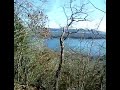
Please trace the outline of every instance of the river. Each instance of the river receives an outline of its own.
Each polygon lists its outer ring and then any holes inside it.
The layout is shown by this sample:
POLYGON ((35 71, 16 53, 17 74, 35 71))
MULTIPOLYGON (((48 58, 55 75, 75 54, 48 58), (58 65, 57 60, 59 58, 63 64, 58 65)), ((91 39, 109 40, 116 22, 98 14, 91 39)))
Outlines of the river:
MULTIPOLYGON (((92 56, 97 56, 95 55, 100 56, 107 54, 106 53, 106 39, 81 39, 69 38, 64 41, 65 50, 69 50, 72 51, 70 50, 74 51, 79 52, 83 54, 86 54, 92 56)), ((55 38, 51 39, 47 39, 45 40, 45 44, 47 47, 56 51, 60 51, 60 46, 59 39, 58 38, 55 38)))

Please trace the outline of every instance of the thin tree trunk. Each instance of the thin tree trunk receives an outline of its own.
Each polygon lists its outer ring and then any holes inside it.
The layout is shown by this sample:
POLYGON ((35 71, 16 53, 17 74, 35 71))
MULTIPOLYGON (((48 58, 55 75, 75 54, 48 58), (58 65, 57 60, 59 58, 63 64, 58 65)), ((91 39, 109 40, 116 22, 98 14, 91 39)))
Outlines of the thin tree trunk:
MULTIPOLYGON (((60 60, 58 68, 56 72, 55 78, 55 82, 53 88, 54 86, 54 90, 59 90, 58 85, 58 83, 60 75, 62 64, 64 57, 64 41, 66 38, 67 40, 68 36, 64 39, 65 31, 66 30, 68 30, 68 27, 72 24, 73 20, 74 22, 73 17, 68 25, 68 21, 67 19, 67 23, 66 27, 63 28, 63 32, 60 38, 60 42, 61 50, 60 60)), ((69 33, 68 34, 69 36, 69 33)))
POLYGON ((64 57, 64 37, 65 31, 63 27, 63 32, 60 38, 60 42, 61 50, 60 60, 58 68, 56 72, 55 78, 54 89, 55 90, 59 90, 58 86, 59 88, 58 84, 61 70, 62 66, 62 64, 64 57))

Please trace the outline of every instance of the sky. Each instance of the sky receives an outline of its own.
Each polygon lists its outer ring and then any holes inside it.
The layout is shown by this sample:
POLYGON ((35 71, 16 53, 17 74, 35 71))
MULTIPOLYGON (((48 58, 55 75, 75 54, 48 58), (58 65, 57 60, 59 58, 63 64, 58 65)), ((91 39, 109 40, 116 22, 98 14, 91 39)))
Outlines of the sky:
MULTIPOLYGON (((58 28, 66 26, 67 21, 66 21, 67 19, 64 13, 63 8, 63 7, 67 6, 68 8, 70 0, 47 0, 47 2, 43 4, 39 2, 41 1, 39 0, 29 0, 27 1, 32 1, 32 4, 33 2, 35 6, 41 7, 45 10, 45 14, 47 15, 49 20, 48 24, 50 28, 58 28)), ((95 8, 89 3, 90 4, 86 5, 85 9, 89 16, 88 15, 88 20, 91 20, 89 21, 83 21, 75 23, 72 24, 72 28, 82 28, 95 29, 97 28, 100 21, 101 21, 100 25, 98 29, 98 30, 106 32, 106 13, 104 13, 100 11, 95 8), (102 22, 101 20, 102 18, 102 22)), ((94 5, 95 6, 100 9, 106 12, 106 0, 90 0, 94 5)), ((74 5, 80 6, 81 4, 86 2, 88 0, 73 0, 71 1, 75 1, 71 4, 74 5)), ((69 17, 71 14, 71 13, 69 9, 65 8, 66 13, 69 17)))
MULTIPOLYGON (((106 31, 106 13, 104 13, 96 9, 90 4, 91 5, 87 6, 89 14, 88 19, 91 21, 86 21, 82 22, 84 21, 81 22, 73 23, 73 28, 84 28, 95 29, 97 28, 100 21, 101 21, 101 23, 98 29, 101 31, 107 32, 106 31), (103 18, 102 22, 101 19, 101 18, 103 18)), ((52 5, 51 6, 47 13, 47 14, 49 18, 49 27, 52 28, 59 28, 61 25, 62 27, 66 25, 66 19, 65 15, 63 11, 63 8, 61 8, 65 5, 63 4, 69 4, 66 2, 70 0, 52 0, 55 2, 51 2, 52 5)), ((106 4, 104 0, 90 0, 96 7, 104 11, 106 11, 106 4)), ((75 5, 76 4, 77 4, 81 1, 79 0, 77 0, 76 1, 75 5)), ((68 13, 66 9, 66 14, 67 12, 69 16, 70 15, 68 10, 68 13)), ((86 1, 84 0, 80 0, 83 1, 86 1)))

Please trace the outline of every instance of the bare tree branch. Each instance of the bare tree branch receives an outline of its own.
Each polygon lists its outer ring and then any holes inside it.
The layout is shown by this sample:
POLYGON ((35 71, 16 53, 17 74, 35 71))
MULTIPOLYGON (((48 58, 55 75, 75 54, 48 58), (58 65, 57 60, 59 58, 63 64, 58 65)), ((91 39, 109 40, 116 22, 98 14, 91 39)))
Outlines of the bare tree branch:
POLYGON ((104 17, 105 16, 103 16, 100 21, 96 29, 98 29, 104 17))
MULTIPOLYGON (((94 38, 93 39, 97 36, 100 36, 101 38, 105 38, 104 37, 100 35, 99 31, 95 31, 97 32, 96 33, 92 30, 90 31, 94 34, 94 38)), ((104 15, 100 20, 100 22, 99 22, 97 27, 96 30, 98 30, 99 27, 104 17, 104 15)))
POLYGON ((95 8, 100 11, 104 13, 106 13, 106 12, 98 8, 89 0, 88 0, 94 8, 95 8))
POLYGON ((79 29, 75 32, 68 32, 70 31, 66 32, 67 34, 67 36, 63 39, 66 40, 70 34, 76 33, 80 30, 79 29))

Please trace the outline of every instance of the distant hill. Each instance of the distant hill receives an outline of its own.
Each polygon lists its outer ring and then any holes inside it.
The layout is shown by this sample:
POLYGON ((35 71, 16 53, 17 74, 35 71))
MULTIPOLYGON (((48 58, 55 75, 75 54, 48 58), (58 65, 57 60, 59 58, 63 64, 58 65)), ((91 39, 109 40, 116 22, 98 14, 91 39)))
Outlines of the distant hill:
MULTIPOLYGON (((94 29, 78 29, 80 30, 73 29, 69 29, 70 34, 71 33, 73 33, 68 36, 70 38, 78 38, 91 39, 105 39, 106 37, 106 33, 101 31, 98 31, 94 29)), ((62 30, 61 29, 51 28, 50 27, 51 38, 59 38, 61 36, 62 32, 62 30)), ((68 31, 67 30, 65 36, 66 38, 67 34, 68 31)))

